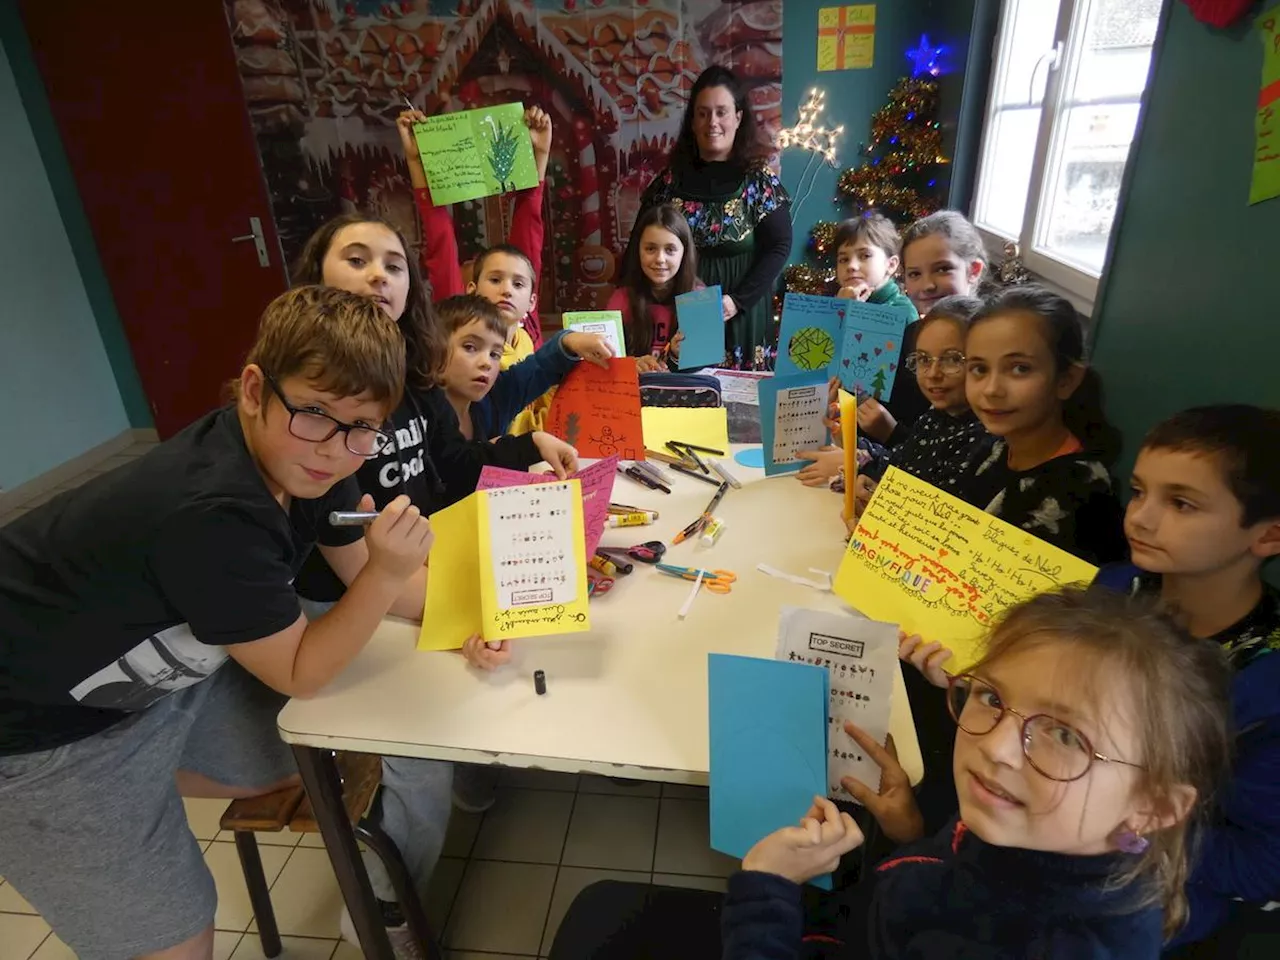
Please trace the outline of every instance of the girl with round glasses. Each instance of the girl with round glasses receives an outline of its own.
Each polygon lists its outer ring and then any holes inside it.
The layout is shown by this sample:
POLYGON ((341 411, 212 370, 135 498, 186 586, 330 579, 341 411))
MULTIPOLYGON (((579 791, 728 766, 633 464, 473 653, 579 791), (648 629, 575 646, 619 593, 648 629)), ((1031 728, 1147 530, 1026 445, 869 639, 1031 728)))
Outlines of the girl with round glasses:
POLYGON ((958 817, 927 839, 907 775, 892 754, 850 723, 844 731, 883 768, 879 791, 846 777, 843 786, 863 803, 887 838, 904 846, 863 874, 867 882, 824 903, 807 902, 803 885, 834 870, 842 855, 864 843, 858 824, 822 796, 798 821, 758 841, 731 879, 720 910, 713 895, 655 887, 634 891, 612 881, 587 888, 569 910, 549 957, 609 957, 614 960, 695 955, 680 947, 695 940, 703 955, 742 960, 782 957, 835 960, 906 958, 1067 958, 1071 960, 1154 959, 1187 916, 1186 885, 1190 823, 1225 772, 1228 750, 1229 672, 1222 651, 1184 635, 1147 604, 1105 591, 1070 589, 1018 604, 991 632, 983 658, 948 686, 957 733, 952 762, 959 795, 958 817), (835 919, 818 927, 819 915, 835 919))
POLYGON ((856 479, 855 516, 860 516, 888 466, 895 466, 945 490, 951 491, 958 470, 985 431, 970 407, 965 394, 965 338, 969 321, 981 306, 981 301, 967 296, 953 296, 939 300, 919 323, 913 351, 904 358, 904 367, 915 376, 918 386, 931 407, 917 419, 906 439, 891 450, 875 445, 871 458, 859 471, 856 479))

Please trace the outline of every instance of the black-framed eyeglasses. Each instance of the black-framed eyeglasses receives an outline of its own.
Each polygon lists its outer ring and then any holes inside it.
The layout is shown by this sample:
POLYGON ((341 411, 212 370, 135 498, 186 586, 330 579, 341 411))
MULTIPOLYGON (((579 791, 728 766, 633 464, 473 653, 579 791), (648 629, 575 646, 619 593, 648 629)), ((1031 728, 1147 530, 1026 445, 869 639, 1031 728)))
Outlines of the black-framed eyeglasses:
POLYGON ((299 439, 316 443, 325 442, 341 431, 344 435, 345 446, 351 453, 366 458, 376 457, 392 444, 393 438, 384 432, 370 427, 345 423, 318 410, 304 409, 293 406, 284 395, 272 375, 264 372, 264 377, 270 388, 290 415, 288 427, 290 434, 299 439))
POLYGON ((1008 706, 993 685, 969 674, 950 677, 947 695, 949 712, 960 728, 971 735, 980 736, 993 732, 1008 712, 1021 720, 1021 742, 1024 755, 1035 770, 1049 779, 1062 782, 1071 782, 1085 776, 1095 761, 1121 764, 1139 769, 1142 765, 1098 753, 1085 735, 1074 727, 1047 714, 1025 715, 1008 706))
POLYGON ((943 374, 952 375, 963 372, 965 368, 966 358, 962 352, 955 350, 949 350, 936 357, 921 351, 915 351, 907 355, 904 361, 904 365, 910 372, 914 373, 920 370, 927 372, 936 364, 943 374))

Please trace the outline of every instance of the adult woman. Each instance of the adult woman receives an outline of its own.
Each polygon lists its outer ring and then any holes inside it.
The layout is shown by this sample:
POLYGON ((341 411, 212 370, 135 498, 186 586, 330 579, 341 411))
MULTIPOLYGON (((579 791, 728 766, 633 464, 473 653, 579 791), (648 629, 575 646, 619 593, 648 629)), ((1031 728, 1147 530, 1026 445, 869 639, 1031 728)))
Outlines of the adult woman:
POLYGON ((701 74, 693 86, 681 129, 667 166, 644 191, 641 208, 669 202, 684 211, 698 252, 699 276, 709 286, 720 284, 723 293, 727 349, 746 366, 753 361, 756 347, 766 345, 772 291, 790 253, 792 234, 789 209, 790 199, 778 178, 766 165, 747 97, 734 74, 724 67, 711 65, 701 74))

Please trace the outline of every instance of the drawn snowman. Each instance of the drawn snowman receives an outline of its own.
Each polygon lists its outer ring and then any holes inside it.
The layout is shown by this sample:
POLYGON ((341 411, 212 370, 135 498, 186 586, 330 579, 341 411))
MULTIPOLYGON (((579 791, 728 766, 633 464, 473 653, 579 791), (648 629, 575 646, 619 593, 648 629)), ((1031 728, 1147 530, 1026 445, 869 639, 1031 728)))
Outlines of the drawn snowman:
POLYGON ((626 437, 615 436, 612 427, 608 425, 603 425, 600 438, 591 437, 591 441, 598 446, 601 456, 606 458, 617 454, 620 449, 620 445, 626 441, 626 437))

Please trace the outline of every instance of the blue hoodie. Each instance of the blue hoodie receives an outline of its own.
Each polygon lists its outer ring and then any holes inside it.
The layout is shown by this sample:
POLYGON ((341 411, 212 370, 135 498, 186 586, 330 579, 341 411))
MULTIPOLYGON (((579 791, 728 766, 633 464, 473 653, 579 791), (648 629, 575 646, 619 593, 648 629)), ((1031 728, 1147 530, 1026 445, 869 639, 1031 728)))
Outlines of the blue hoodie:
POLYGON ((1108 881, 1123 867, 1126 855, 1072 856, 990 845, 969 832, 962 822, 955 821, 934 837, 905 847, 877 867, 865 942, 841 943, 828 937, 804 937, 800 886, 770 873, 742 872, 730 878, 723 914, 723 960, 815 960, 819 958, 858 960, 1098 960, 1156 958, 1160 954, 1162 915, 1158 906, 1136 906, 1138 889, 1112 887, 1108 881))
MULTIPOLYGON (((1227 919, 1233 899, 1262 903, 1280 897, 1280 593, 1268 586, 1260 603, 1242 620, 1210 639, 1226 648, 1235 671, 1231 688, 1235 749, 1232 777, 1218 795, 1207 826, 1197 836, 1199 848, 1187 889, 1190 911, 1189 921, 1170 946, 1203 940, 1227 919)), ((1100 571, 1095 583, 1132 595, 1158 593, 1161 579, 1130 564, 1115 564, 1100 571)))

